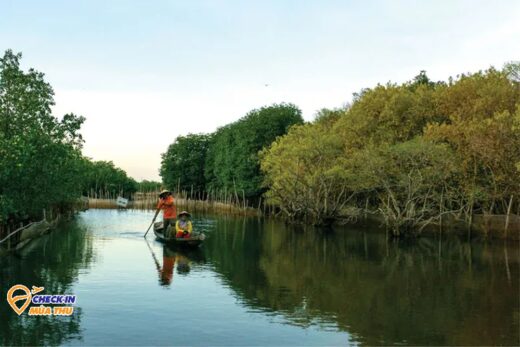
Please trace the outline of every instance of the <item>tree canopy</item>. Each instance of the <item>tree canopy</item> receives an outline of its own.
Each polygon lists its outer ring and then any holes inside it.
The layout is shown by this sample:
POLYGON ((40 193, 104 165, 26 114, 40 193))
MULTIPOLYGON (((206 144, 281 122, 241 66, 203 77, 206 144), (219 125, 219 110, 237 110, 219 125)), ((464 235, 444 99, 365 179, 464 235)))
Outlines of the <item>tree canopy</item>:
POLYGON ((473 213, 505 213, 511 205, 518 209, 520 189, 520 84, 516 76, 518 64, 510 63, 502 70, 491 69, 471 74, 464 74, 446 82, 432 82, 423 71, 411 81, 399 85, 391 83, 365 89, 355 95, 353 103, 343 111, 330 116, 327 111, 321 111, 314 123, 294 128, 263 151, 262 164, 269 201, 277 206, 289 217, 299 216, 303 219, 319 224, 337 217, 346 204, 370 212, 379 211, 394 231, 420 228, 448 211, 463 213, 469 221, 473 213))
MULTIPOLYGON (((470 222, 473 213, 499 214, 520 209, 520 63, 510 61, 501 70, 493 69, 460 75, 445 82, 433 82, 423 70, 410 81, 401 84, 389 83, 362 90, 354 95, 352 103, 340 109, 321 109, 314 121, 304 124, 300 110, 293 104, 275 104, 250 111, 244 117, 209 134, 190 134, 176 138, 163 155, 160 172, 164 184, 171 189, 193 191, 201 195, 216 191, 234 192, 249 199, 258 199, 263 195, 285 215, 293 220, 324 224, 354 212, 379 213, 395 233, 420 228, 447 213, 456 212, 470 222)), ((138 183, 110 161, 92 161, 81 154, 83 142, 80 130, 85 118, 68 113, 59 118, 53 115, 54 92, 41 73, 31 68, 24 72, 20 67, 21 55, 8 50, 0 60, 0 226, 10 220, 37 217, 43 208, 67 208, 82 194, 131 196, 136 191, 159 190, 161 183, 148 181, 138 183)))
POLYGON ((22 55, 7 50, 0 59, 0 226, 10 220, 33 218, 39 218, 43 208, 53 208, 64 209, 73 204, 82 194, 94 189, 101 189, 105 191, 130 193, 136 189, 134 180, 128 177, 124 171, 115 167, 112 162, 93 162, 82 155, 83 138, 79 132, 85 118, 72 114, 65 114, 61 119, 51 114, 51 108, 54 104, 54 93, 52 87, 44 80, 44 74, 33 69, 24 72, 20 66, 22 55))
POLYGON ((81 148, 83 141, 79 131, 84 118, 72 114, 68 114, 59 119, 51 115, 51 108, 54 104, 52 87, 44 80, 44 75, 30 68, 26 73, 20 69, 21 55, 8 50, 0 60, 0 221, 4 221, 11 215, 15 214, 20 217, 31 215, 41 212, 42 208, 51 205, 59 205, 71 202, 81 194, 82 159, 81 148))
POLYGON ((271 144, 277 137, 285 134, 291 126, 303 123, 300 110, 292 104, 277 104, 250 111, 247 115, 235 122, 227 125, 208 135, 200 134, 193 134, 178 137, 169 147, 166 153, 162 155, 162 163, 160 172, 164 183, 171 189, 192 190, 202 192, 221 190, 244 192, 245 196, 251 198, 258 198, 265 190, 263 186, 263 176, 260 171, 258 152, 265 147, 271 144))
POLYGON ((129 197, 138 190, 138 183, 132 178, 127 176, 125 171, 115 166, 113 162, 109 161, 95 161, 85 160, 84 183, 84 194, 94 194, 94 196, 104 197, 120 195, 125 197, 129 197))
POLYGON ((205 170, 206 156, 212 135, 198 134, 189 134, 186 136, 180 136, 169 146, 167 151, 162 154, 162 161, 160 170, 160 174, 165 185, 171 189, 177 189, 189 191, 193 190, 196 192, 204 192, 206 187, 205 180, 205 170))

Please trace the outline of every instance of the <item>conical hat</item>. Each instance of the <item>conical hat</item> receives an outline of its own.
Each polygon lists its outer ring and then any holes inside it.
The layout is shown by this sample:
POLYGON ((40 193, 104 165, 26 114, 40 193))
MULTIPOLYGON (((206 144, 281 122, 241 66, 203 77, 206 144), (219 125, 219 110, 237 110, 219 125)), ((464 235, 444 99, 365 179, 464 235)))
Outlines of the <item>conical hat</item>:
POLYGON ((165 189, 161 191, 159 195, 160 196, 165 195, 163 194, 172 193, 168 190, 165 189))

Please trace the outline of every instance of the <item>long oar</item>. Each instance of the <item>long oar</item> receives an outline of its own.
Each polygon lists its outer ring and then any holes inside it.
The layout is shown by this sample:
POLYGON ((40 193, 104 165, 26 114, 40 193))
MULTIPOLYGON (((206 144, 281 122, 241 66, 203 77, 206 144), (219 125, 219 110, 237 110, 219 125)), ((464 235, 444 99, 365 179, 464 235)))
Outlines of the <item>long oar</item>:
POLYGON ((144 235, 145 239, 150 229, 154 223, 160 211, 160 209, 157 209, 157 210, 149 227, 144 235))

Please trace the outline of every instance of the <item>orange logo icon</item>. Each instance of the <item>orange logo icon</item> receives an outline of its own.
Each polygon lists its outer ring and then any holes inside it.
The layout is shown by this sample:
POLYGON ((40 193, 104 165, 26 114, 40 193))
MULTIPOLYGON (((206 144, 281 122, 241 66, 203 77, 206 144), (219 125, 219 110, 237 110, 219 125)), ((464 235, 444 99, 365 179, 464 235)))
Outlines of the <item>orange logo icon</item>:
POLYGON ((11 287, 7 293, 7 300, 12 309, 19 315, 20 315, 26 310, 30 303, 32 298, 32 294, 30 290, 26 286, 22 285, 16 285, 11 287), (20 290, 24 292, 24 294, 14 296, 16 290, 20 290), (19 307, 15 304, 18 302, 24 300, 26 301, 19 307))

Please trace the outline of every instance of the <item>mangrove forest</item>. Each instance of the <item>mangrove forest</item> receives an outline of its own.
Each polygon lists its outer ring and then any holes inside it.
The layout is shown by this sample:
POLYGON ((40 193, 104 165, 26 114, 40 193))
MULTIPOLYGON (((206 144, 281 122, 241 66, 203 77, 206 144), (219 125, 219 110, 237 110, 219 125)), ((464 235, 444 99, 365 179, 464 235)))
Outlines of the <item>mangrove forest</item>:
POLYGON ((351 103, 340 109, 321 109, 312 122, 304 122, 299 107, 290 103, 275 104, 252 110, 238 120, 209 134, 189 134, 177 137, 162 156, 160 172, 163 183, 148 181, 138 182, 110 162, 93 160, 82 155, 83 139, 80 132, 84 117, 69 113, 58 119, 50 110, 54 104, 53 89, 44 79, 44 74, 33 69, 24 72, 20 67, 21 55, 8 50, 0 60, 0 226, 41 218, 44 209, 60 211, 70 210, 80 197, 109 198, 120 196, 131 198, 136 191, 157 191, 164 186, 177 192, 189 191, 191 198, 204 199, 224 197, 224 201, 261 208, 293 222, 320 225, 355 221, 370 216, 385 225, 395 234, 421 231, 425 227, 442 223, 443 218, 461 221, 470 227, 476 215, 506 215, 506 232, 509 216, 520 214, 520 63, 508 63, 502 68, 461 74, 446 81, 432 81, 423 70, 409 82, 380 84, 354 94, 351 103))
POLYGON ((236 122, 227 125, 210 134, 190 134, 177 138, 164 154, 160 172, 165 184, 172 189, 198 191, 202 197, 213 194, 226 194, 239 201, 245 199, 248 204, 262 204, 261 199, 289 221, 324 225, 340 220, 351 221, 367 215, 378 217, 396 236, 406 232, 419 232, 426 226, 440 223, 443 217, 461 221, 470 226, 474 215, 508 215, 520 213, 520 63, 508 63, 500 70, 493 68, 483 71, 461 74, 446 81, 431 81, 424 70, 410 81, 400 84, 390 82, 361 90, 353 96, 353 101, 342 109, 320 109, 313 122, 303 122, 300 110, 293 104, 272 105, 252 111, 236 122))
POLYGON ((93 160, 84 156, 82 152, 83 140, 80 131, 85 118, 71 113, 59 118, 52 114, 51 109, 54 104, 54 93, 52 87, 44 80, 44 74, 33 69, 24 72, 20 66, 22 55, 8 49, 0 60, 0 236, 4 229, 28 222, 40 220, 46 210, 50 215, 72 210, 79 199, 83 196, 106 198, 114 198, 119 195, 129 197, 138 190, 158 189, 158 183, 149 181, 137 182, 111 162, 93 160))

